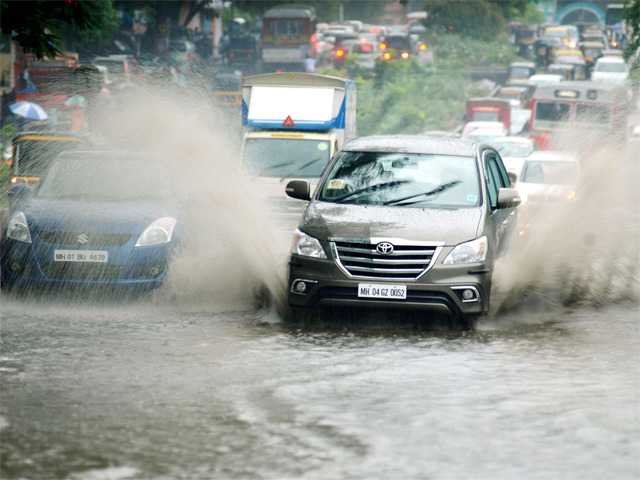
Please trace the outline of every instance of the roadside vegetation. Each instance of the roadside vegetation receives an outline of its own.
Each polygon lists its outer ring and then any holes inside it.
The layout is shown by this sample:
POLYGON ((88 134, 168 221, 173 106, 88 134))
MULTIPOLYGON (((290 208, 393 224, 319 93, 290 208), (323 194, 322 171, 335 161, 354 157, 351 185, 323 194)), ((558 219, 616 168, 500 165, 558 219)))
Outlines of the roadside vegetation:
POLYGON ((515 51, 505 38, 497 38, 491 42, 467 38, 454 34, 443 34, 428 40, 434 55, 433 63, 420 64, 416 61, 384 64, 375 74, 358 69, 354 62, 348 62, 346 70, 323 69, 321 73, 340 76, 347 75, 356 81, 358 88, 358 135, 397 133, 419 133, 429 130, 451 130, 460 124, 466 99, 470 96, 483 95, 489 93, 485 84, 472 81, 471 74, 474 69, 505 69, 509 63, 517 58, 515 51))
MULTIPOLYGON (((6 207, 7 197, 6 193, 9 187, 9 177, 10 171, 9 167, 2 157, 0 159, 0 208, 6 207)), ((10 143, 16 132, 15 128, 12 124, 8 124, 0 129, 0 155, 4 154, 4 149, 7 144, 10 143)))

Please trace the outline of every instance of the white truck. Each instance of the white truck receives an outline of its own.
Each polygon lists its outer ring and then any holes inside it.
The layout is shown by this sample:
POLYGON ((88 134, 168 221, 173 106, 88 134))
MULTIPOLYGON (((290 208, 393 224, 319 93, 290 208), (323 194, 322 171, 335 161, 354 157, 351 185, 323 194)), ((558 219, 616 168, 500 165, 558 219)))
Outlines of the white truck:
POLYGON ((258 178, 265 184, 273 185, 273 196, 287 211, 294 209, 297 216, 305 203, 285 197, 284 188, 287 179, 304 178, 315 184, 328 162, 344 143, 356 135, 356 90, 354 81, 341 78, 307 73, 275 73, 244 77, 242 91, 242 116, 244 129, 242 153, 244 165, 250 174, 258 178))

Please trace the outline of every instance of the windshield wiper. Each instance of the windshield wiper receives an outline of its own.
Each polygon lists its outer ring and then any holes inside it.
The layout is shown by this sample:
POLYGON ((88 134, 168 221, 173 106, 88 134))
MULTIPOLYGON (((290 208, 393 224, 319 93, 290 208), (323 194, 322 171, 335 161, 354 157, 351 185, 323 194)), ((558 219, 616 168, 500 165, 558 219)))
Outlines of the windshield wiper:
MULTIPOLYGON (((292 176, 301 171, 302 171, 311 166, 322 161, 324 159, 321 157, 317 157, 319 158, 314 158, 314 159, 299 166, 281 178, 281 181, 292 176)), ((276 168, 277 166, 273 167, 270 168, 276 168)))
POLYGON ((412 201, 406 202, 409 200, 420 197, 427 197, 435 195, 440 193, 458 184, 463 183, 459 180, 455 180, 450 182, 445 183, 431 190, 396 199, 388 201, 383 203, 383 205, 409 205, 420 202, 420 200, 416 201, 412 201))
POLYGON ((330 200, 337 203, 340 203, 349 198, 365 193, 369 192, 373 192, 384 189, 402 185, 406 184, 411 182, 408 180, 397 180, 373 185, 351 192, 341 197, 335 198, 330 200))

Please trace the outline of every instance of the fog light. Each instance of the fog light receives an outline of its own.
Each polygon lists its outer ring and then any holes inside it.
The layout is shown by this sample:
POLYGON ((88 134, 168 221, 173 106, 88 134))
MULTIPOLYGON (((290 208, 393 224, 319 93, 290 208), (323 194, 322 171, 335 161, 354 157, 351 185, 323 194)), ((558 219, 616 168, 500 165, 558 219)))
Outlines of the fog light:
POLYGON ((22 266, 20 263, 16 262, 11 262, 10 265, 11 270, 15 272, 19 272, 22 270, 22 266))
POLYGON ((297 281, 294 286, 294 290, 298 293, 302 293, 306 292, 307 288, 306 283, 303 281, 297 281))
POLYGON ((473 290, 469 289, 465 289, 464 291, 463 289, 462 296, 463 300, 469 301, 474 299, 475 297, 475 293, 473 290))

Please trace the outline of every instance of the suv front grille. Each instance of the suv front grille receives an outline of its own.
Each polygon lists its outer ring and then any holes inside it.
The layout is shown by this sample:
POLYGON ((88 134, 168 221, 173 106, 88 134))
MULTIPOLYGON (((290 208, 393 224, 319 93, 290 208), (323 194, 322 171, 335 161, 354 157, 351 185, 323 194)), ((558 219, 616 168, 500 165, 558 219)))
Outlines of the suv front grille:
POLYGON ((392 254, 383 254, 377 251, 377 243, 364 243, 352 241, 334 241, 336 260, 351 276, 387 279, 393 279, 414 280, 427 270, 435 259, 438 249, 436 245, 401 245, 393 244, 394 248, 392 254))

